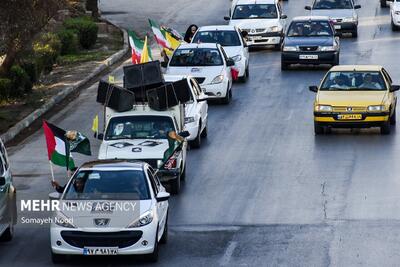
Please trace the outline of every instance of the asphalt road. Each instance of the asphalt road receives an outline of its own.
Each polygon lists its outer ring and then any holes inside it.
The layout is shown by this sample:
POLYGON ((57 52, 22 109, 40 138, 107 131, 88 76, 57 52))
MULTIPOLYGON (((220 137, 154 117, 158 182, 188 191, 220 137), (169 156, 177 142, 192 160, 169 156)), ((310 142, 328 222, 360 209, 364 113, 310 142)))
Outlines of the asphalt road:
MULTIPOLYGON (((251 52, 250 69, 251 79, 245 84, 234 84, 233 103, 228 106, 214 105, 210 107, 209 136, 201 149, 189 151, 187 178, 180 195, 172 197, 170 204, 170 239, 168 244, 161 247, 159 266, 398 266, 400 261, 398 245, 400 241, 400 180, 399 176, 400 144, 399 132, 394 131, 388 136, 381 136, 377 129, 355 130, 334 130, 331 135, 315 137, 313 131, 312 103, 314 94, 308 91, 308 85, 317 85, 328 68, 300 68, 282 73, 280 69, 280 53, 268 50, 259 50, 251 52)), ((214 1, 102 0, 103 14, 118 24, 143 31, 148 16, 184 31, 191 22, 201 25, 221 23, 231 3, 226 0, 214 1)), ((396 83, 400 84, 399 49, 400 34, 390 31, 389 9, 381 9, 377 0, 361 0, 359 39, 343 38, 341 45, 341 64, 381 64, 388 70, 396 83)), ((12 164, 19 198, 46 197, 51 190, 43 133, 39 131, 15 147, 10 148, 12 164)), ((15 239, 9 244, 0 244, 0 266, 51 266, 48 227, 33 227, 17 225, 15 239)), ((90 135, 91 119, 102 110, 95 102, 95 85, 84 92, 73 102, 50 120, 65 129, 77 129, 90 135)), ((125 266, 146 264, 135 258, 79 258, 67 262, 64 266, 125 266)), ((306 14, 303 7, 308 1, 290 0, 283 5, 289 17, 306 14)), ((65 181, 63 170, 57 169, 58 180, 65 181)), ((94 153, 98 147, 98 141, 92 140, 94 153)), ((87 157, 77 157, 76 161, 82 163, 87 157)), ((121 78, 119 69, 115 74, 121 78)))

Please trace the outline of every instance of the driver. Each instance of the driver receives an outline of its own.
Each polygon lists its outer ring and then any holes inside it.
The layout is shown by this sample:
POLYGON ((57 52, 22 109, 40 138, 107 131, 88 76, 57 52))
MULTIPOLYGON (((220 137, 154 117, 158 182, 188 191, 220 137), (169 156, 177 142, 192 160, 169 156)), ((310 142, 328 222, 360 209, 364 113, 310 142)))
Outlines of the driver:
POLYGON ((346 83, 346 77, 343 75, 337 75, 339 76, 335 76, 333 83, 334 82, 330 87, 332 88, 339 89, 347 89, 349 87, 346 83))
POLYGON ((361 88, 370 89, 380 89, 382 88, 379 83, 373 81, 373 76, 371 74, 367 73, 364 77, 363 82, 360 86, 361 88))
POLYGON ((153 124, 153 128, 151 134, 151 136, 153 136, 157 138, 166 138, 168 133, 172 130, 169 123, 167 122, 154 122, 153 124))
POLYGON ((316 23, 312 26, 312 30, 310 34, 311 35, 319 36, 320 35, 329 35, 329 33, 320 23, 316 23))

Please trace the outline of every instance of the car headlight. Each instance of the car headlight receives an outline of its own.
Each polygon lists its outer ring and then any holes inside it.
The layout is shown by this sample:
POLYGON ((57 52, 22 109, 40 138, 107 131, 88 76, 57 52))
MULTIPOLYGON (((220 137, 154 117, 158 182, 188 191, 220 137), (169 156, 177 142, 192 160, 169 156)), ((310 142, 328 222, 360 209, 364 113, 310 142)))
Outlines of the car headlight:
POLYGON ((217 84, 222 83, 224 79, 224 75, 219 75, 217 76, 212 80, 211 84, 217 84))
POLYGON ((381 105, 370 105, 372 106, 368 106, 367 110, 371 112, 382 111, 385 109, 385 106, 381 105))
POLYGON ((348 18, 343 18, 342 22, 355 22, 356 20, 356 18, 352 17, 346 17, 348 18))
POLYGON ((72 219, 67 217, 67 216, 62 213, 63 212, 58 211, 54 221, 55 224, 62 227, 69 228, 76 228, 76 226, 72 223, 72 219))
POLYGON ((279 31, 279 27, 277 26, 272 26, 274 27, 270 27, 269 31, 270 29, 270 32, 275 32, 279 31))
POLYGON ((238 55, 231 57, 235 62, 238 62, 242 59, 241 55, 238 55))
POLYGON ((141 227, 147 225, 151 223, 153 219, 153 212, 154 211, 150 210, 144 213, 137 219, 127 226, 127 228, 132 228, 141 227))
POLYGON ((185 117, 184 122, 186 124, 192 123, 195 122, 195 118, 193 117, 185 117))
POLYGON ((336 51, 336 47, 334 46, 321 46, 320 49, 320 51, 336 51))
POLYGON ((296 51, 297 51, 297 47, 293 46, 284 46, 283 49, 283 51, 293 51, 291 52, 296 51))
POLYGON ((164 160, 157 160, 157 168, 161 168, 164 162, 162 161, 164 160))
POLYGON ((317 105, 316 107, 316 111, 325 112, 331 112, 332 110, 332 106, 328 105, 317 105))

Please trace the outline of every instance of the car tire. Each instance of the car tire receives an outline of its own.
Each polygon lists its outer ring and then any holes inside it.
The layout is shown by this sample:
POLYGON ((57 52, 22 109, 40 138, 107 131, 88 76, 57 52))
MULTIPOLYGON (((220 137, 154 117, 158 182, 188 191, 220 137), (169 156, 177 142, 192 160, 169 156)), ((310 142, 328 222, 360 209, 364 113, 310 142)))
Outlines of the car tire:
POLYGON ((284 71, 289 69, 289 64, 282 61, 281 62, 281 70, 284 71))
POLYGON ((358 28, 355 28, 357 29, 352 32, 352 36, 353 38, 357 38, 358 36, 358 28))
POLYGON ((225 97, 222 99, 222 103, 227 105, 228 104, 230 103, 232 96, 232 89, 229 89, 225 97))
POLYGON ((391 20, 391 27, 392 31, 398 31, 399 28, 393 23, 393 20, 391 20))
POLYGON ((281 43, 279 44, 274 45, 274 50, 277 51, 281 51, 281 48, 282 44, 281 43))
POLYGON ((390 120, 388 121, 383 123, 383 124, 380 128, 380 130, 381 134, 385 135, 389 135, 391 131, 390 120))
POLYGON ((57 254, 53 252, 51 252, 51 259, 53 264, 59 264, 65 262, 66 258, 66 255, 61 254, 57 254))
POLYGON ((203 138, 207 138, 208 134, 208 126, 206 125, 201 133, 201 137, 203 138))
POLYGON ((246 83, 248 79, 248 72, 249 74, 248 66, 245 71, 243 76, 241 77, 239 77, 239 81, 242 83, 246 83))
POLYGON ((14 235, 14 227, 12 221, 9 226, 3 233, 0 238, 0 241, 3 242, 8 242, 12 240, 14 235))
POLYGON ((335 59, 332 65, 332 66, 336 66, 340 64, 340 58, 339 53, 336 58, 335 56, 335 59))
POLYGON ((380 4, 381 8, 383 8, 387 7, 387 3, 386 0, 380 0, 380 4))
POLYGON ((167 212, 167 216, 164 229, 162 236, 161 240, 160 238, 160 243, 162 244, 166 244, 168 241, 168 214, 167 212))
POLYGON ((170 188, 172 194, 176 195, 179 194, 180 189, 181 185, 181 175, 179 174, 177 178, 172 180, 170 184, 170 186, 171 190, 170 188))
POLYGON ((319 124, 320 123, 314 122, 314 131, 315 135, 320 135, 324 134, 324 127, 319 124))
POLYGON ((181 181, 184 181, 186 178, 186 164, 185 164, 182 172, 180 177, 181 181))
POLYGON ((158 261, 159 248, 158 239, 158 227, 157 230, 155 239, 155 243, 153 252, 147 255, 146 257, 147 261, 152 262, 154 263, 158 261))
POLYGON ((392 125, 396 125, 396 110, 395 108, 391 117, 390 115, 390 124, 392 125))
POLYGON ((193 141, 190 142, 190 146, 193 148, 200 148, 201 146, 201 129, 202 125, 200 120, 198 128, 199 129, 196 137, 193 141))

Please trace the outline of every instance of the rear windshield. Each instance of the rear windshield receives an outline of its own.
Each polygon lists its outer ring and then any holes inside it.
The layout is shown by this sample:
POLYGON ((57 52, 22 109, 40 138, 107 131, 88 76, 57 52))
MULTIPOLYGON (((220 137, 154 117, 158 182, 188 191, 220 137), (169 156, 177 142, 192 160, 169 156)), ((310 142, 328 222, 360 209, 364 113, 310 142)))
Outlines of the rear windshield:
POLYGON ((64 200, 75 200, 79 199, 90 200, 98 199, 111 200, 145 200, 150 199, 150 195, 148 186, 143 170, 137 170, 105 171, 89 170, 84 171, 80 171, 74 176, 65 192, 64 200))
POLYGON ((197 33, 194 37, 192 41, 192 43, 218 43, 223 46, 241 46, 240 40, 237 32, 235 31, 202 31, 197 33))
POLYGON ((232 19, 271 19, 278 18, 278 13, 275 4, 250 4, 248 5, 238 5, 236 6, 233 14, 232 19))
POLYGON ((176 50, 170 62, 169 66, 177 66, 181 67, 188 66, 218 66, 223 65, 223 61, 218 49, 206 48, 191 48, 189 49, 180 49, 176 50))
POLYGON ((345 72, 331 71, 326 77, 322 85, 320 90, 331 91, 379 91, 386 90, 386 86, 383 78, 380 72, 374 71, 365 71, 349 72, 345 72))
POLYGON ((353 7, 351 0, 315 0, 313 7, 313 9, 352 9, 353 7))
POLYGON ((287 36, 290 37, 304 37, 333 36, 333 32, 330 23, 327 21, 296 21, 291 23, 290 27, 289 27, 287 36))

